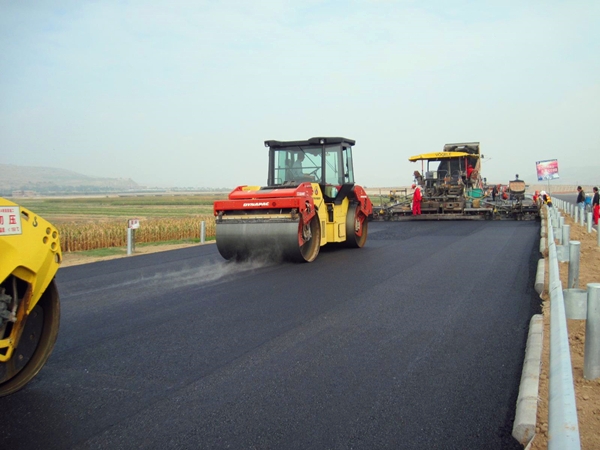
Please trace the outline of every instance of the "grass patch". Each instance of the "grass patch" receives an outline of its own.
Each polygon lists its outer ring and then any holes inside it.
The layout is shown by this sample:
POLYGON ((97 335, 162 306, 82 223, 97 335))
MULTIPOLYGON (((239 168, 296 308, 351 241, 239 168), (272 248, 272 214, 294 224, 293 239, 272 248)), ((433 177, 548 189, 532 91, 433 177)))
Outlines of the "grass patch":
POLYGON ((119 247, 111 247, 109 248, 104 248, 84 251, 74 252, 71 254, 91 257, 104 257, 118 255, 126 255, 126 249, 119 247))
MULTIPOLYGON (((126 248, 120 247, 112 247, 108 248, 103 248, 90 250, 71 252, 67 253, 69 254, 81 256, 98 258, 119 255, 126 255, 126 248)), ((200 238, 190 238, 192 239, 173 240, 148 243, 136 243, 135 248, 146 247, 152 247, 164 245, 198 244, 200 243, 200 238)), ((215 237, 205 237, 205 242, 215 241, 215 237)))
MULTIPOLYGON (((191 239, 173 240, 163 241, 159 242, 143 243, 137 244, 136 242, 136 247, 146 247, 150 246, 169 245, 192 244, 196 244, 200 243, 200 238, 189 238, 191 239)), ((216 237, 206 237, 204 242, 214 241, 216 237)))

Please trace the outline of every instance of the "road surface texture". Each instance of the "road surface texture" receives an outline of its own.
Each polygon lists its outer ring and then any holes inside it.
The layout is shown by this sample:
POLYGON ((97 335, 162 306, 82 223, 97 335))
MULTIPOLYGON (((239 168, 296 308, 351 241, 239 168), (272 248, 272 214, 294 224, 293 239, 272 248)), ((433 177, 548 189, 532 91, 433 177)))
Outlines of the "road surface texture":
POLYGON ((47 365, 25 389, 0 401, 0 449, 9 449, 339 449, 522 449, 510 436, 530 316, 539 311, 539 301, 533 289, 538 254, 539 222, 371 222, 369 239, 364 249, 324 248, 314 264, 227 263, 218 255, 216 246, 202 246, 60 269, 57 280, 62 302, 61 329, 56 347, 47 365))

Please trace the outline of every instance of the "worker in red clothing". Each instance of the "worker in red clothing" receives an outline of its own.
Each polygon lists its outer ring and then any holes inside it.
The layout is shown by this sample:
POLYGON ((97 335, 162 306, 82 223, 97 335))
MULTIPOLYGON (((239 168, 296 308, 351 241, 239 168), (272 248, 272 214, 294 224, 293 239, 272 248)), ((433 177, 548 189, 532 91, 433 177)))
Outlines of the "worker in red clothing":
POLYGON ((594 225, 598 225, 599 220, 600 216, 600 196, 598 191, 598 187, 594 187, 593 190, 594 194, 592 202, 593 214, 593 221, 594 225))
POLYGON ((420 186, 413 184, 411 188, 415 189, 413 196, 412 209, 412 214, 415 215, 421 215, 421 204, 422 196, 420 186))
POLYGON ((467 167, 467 172, 466 170, 467 178, 468 179, 470 179, 473 171, 474 169, 470 163, 469 163, 467 167))

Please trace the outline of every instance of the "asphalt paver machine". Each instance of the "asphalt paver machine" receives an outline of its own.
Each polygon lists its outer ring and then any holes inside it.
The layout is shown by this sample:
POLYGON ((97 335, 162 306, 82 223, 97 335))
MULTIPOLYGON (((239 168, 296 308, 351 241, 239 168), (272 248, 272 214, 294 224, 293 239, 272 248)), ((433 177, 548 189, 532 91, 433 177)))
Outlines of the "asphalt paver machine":
POLYGON ((409 199, 405 198, 401 201, 383 207, 376 212, 375 217, 381 218, 385 220, 425 220, 488 219, 492 218, 493 208, 482 201, 485 194, 481 172, 481 155, 479 142, 446 144, 441 152, 421 154, 409 157, 410 162, 421 162, 421 170, 414 170, 414 182, 421 187, 422 193, 421 209, 422 215, 412 216, 409 199))

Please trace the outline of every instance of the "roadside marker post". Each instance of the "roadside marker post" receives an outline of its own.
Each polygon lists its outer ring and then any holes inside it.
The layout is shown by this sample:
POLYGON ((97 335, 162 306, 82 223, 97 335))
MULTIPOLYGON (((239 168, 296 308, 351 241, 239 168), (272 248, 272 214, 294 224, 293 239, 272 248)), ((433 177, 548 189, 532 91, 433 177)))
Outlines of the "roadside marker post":
POLYGON ((127 256, 132 255, 135 251, 135 230, 139 228, 140 224, 138 219, 128 219, 127 238, 127 256))

